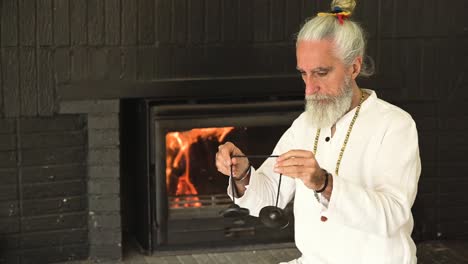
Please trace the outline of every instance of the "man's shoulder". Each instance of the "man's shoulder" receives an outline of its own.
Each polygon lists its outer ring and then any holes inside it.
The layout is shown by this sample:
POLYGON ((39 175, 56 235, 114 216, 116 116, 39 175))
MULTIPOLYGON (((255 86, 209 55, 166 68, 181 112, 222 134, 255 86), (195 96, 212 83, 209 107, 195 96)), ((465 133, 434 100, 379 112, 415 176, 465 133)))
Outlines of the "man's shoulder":
POLYGON ((391 122, 397 122, 414 123, 414 121, 410 113, 409 113, 400 107, 382 99, 376 97, 373 109, 374 115, 377 119, 382 121, 386 123, 391 122))

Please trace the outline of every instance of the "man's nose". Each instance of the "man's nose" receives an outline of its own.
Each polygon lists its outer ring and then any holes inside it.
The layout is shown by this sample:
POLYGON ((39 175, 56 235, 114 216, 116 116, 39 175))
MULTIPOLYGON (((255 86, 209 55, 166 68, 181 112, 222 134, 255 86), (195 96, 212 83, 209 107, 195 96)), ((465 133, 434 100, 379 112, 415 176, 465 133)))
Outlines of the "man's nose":
POLYGON ((305 85, 305 94, 308 95, 312 95, 316 93, 319 89, 319 87, 317 83, 312 76, 306 76, 303 78, 305 85))

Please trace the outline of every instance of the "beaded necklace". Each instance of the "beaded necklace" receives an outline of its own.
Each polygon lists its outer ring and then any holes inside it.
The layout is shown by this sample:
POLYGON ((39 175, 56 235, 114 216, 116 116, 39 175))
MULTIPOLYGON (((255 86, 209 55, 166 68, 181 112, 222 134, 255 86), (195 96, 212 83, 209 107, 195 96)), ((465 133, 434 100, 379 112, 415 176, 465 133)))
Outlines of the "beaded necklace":
MULTIPOLYGON (((342 147, 338 157, 337 164, 336 162, 335 175, 337 176, 339 172, 339 168, 341 163, 342 158, 348 142, 353 126, 359 114, 361 106, 364 100, 365 96, 363 91, 361 89, 361 96, 360 101, 356 109, 356 111, 352 119, 350 124, 342 147)), ((314 155, 317 155, 318 142, 320 135, 321 129, 319 128, 316 133, 316 137, 315 138, 313 151, 314 155)), ((319 202, 318 194, 314 192, 316 198, 319 202)))

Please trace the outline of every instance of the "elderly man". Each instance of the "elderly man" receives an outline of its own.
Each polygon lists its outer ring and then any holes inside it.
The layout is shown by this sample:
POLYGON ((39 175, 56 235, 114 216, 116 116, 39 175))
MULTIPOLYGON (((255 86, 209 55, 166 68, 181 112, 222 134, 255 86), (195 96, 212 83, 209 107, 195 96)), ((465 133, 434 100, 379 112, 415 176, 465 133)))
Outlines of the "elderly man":
POLYGON ((228 194, 237 196, 236 203, 249 209, 252 215, 257 216, 263 207, 275 204, 280 174, 284 175, 281 185, 278 207, 283 207, 294 198, 295 232, 295 242, 303 256, 289 263, 416 263, 416 248, 411 236, 413 225, 411 210, 417 191, 417 185, 421 169, 416 126, 410 115, 401 109, 378 98, 373 90, 359 88, 355 80, 360 75, 369 75, 370 70, 364 63, 365 40, 360 26, 348 18, 356 5, 354 1, 337 1, 332 2, 332 12, 319 15, 306 23, 299 32, 296 45, 297 67, 305 83, 306 111, 298 117, 277 143, 273 153, 280 156, 276 159, 267 159, 259 169, 250 168, 248 159, 233 156, 245 154, 231 142, 220 145, 216 160, 218 171, 230 176, 231 165, 237 194, 231 193, 228 187, 228 194))

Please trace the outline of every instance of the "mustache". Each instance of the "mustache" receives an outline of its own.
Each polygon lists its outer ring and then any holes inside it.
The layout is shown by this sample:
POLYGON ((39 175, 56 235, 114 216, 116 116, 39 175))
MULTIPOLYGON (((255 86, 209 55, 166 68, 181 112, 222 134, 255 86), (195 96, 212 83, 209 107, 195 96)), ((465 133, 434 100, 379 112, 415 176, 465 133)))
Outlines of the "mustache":
POLYGON ((339 100, 340 96, 335 96, 319 94, 312 94, 314 95, 309 95, 305 96, 305 100, 308 102, 317 103, 325 101, 328 102, 337 102, 335 101, 339 100))

